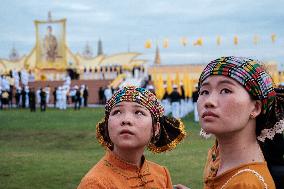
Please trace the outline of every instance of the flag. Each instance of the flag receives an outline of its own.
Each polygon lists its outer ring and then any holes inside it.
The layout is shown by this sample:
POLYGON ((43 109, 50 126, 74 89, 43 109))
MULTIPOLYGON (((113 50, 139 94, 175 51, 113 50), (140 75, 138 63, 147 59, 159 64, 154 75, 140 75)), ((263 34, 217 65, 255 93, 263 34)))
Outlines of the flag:
POLYGON ((172 85, 172 79, 170 74, 168 74, 167 77, 167 91, 169 95, 173 90, 172 85))
POLYGON ((168 48, 169 46, 169 40, 168 39, 164 39, 163 42, 163 46, 164 48, 168 48))
POLYGON ((198 38, 194 43, 193 45, 196 46, 202 46, 203 44, 203 39, 202 38, 198 38))
POLYGON ((191 97, 192 90, 191 89, 191 81, 189 75, 190 74, 184 74, 183 81, 183 83, 185 91, 185 96, 187 97, 191 97))
POLYGON ((234 36, 234 45, 238 45, 238 37, 236 36, 234 36))
POLYGON ((284 83, 284 71, 281 75, 280 73, 280 79, 279 77, 280 83, 284 83))
POLYGON ((181 45, 186 46, 188 42, 188 41, 186 37, 182 37, 180 40, 181 45))
POLYGON ((271 39, 272 43, 275 43, 276 39, 276 34, 274 32, 271 36, 271 39))
POLYGON ((259 36, 255 34, 253 38, 253 42, 256 46, 259 42, 260 40, 260 37, 259 36))
POLYGON ((221 37, 219 36, 217 36, 216 42, 218 46, 221 44, 221 37))
POLYGON ((151 40, 146 40, 145 44, 145 48, 149 48, 148 49, 152 47, 152 43, 151 40))
POLYGON ((157 98, 161 100, 163 97, 165 91, 164 89, 163 82, 164 84, 162 74, 158 74, 160 75, 157 77, 156 88, 155 86, 156 90, 156 94, 157 98))
POLYGON ((177 71, 176 76, 174 82, 174 83, 177 87, 179 93, 181 94, 180 81, 179 71, 178 73, 177 71))
POLYGON ((272 74, 273 83, 274 83, 278 86, 280 82, 280 80, 278 72, 276 72, 272 74))

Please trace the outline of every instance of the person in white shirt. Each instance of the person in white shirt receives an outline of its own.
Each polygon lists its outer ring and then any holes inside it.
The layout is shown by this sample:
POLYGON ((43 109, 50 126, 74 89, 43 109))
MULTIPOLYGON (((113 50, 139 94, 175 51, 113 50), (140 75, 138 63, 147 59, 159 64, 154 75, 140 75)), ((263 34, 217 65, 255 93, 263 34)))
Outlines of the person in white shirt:
POLYGON ((106 100, 109 100, 112 96, 112 91, 110 86, 108 86, 104 91, 104 93, 106 100))

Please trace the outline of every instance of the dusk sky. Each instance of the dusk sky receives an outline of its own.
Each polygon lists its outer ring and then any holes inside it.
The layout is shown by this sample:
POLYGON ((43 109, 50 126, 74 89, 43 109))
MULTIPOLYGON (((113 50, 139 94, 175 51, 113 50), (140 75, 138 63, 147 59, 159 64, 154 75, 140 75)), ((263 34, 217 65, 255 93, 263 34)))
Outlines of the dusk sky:
POLYGON ((284 60, 284 1, 268 0, 240 0, 236 1, 218 0, 202 0, 198 1, 190 0, 111 0, 32 0, 2 0, 0 10, 0 58, 8 58, 11 49, 14 45, 21 55, 29 53, 35 45, 35 29, 34 20, 46 20, 48 11, 51 11, 53 20, 67 18, 66 33, 67 44, 73 53, 82 52, 87 42, 91 46, 93 53, 97 54, 97 40, 102 38, 104 54, 109 55, 130 51, 144 54, 139 58, 147 59, 149 63, 153 62, 156 45, 160 48, 162 64, 174 64, 205 63, 217 57, 225 55, 247 56, 261 60, 271 60, 276 61, 283 66, 284 60), (203 40, 203 46, 193 46, 193 42, 201 36, 203 40), (152 48, 148 49, 144 48, 145 41, 149 39, 153 41, 152 48), (186 46, 181 45, 180 40, 183 36, 189 40, 186 46), (163 39, 169 39, 169 48, 163 48, 163 39), (217 36, 221 36, 221 44, 217 46, 216 41, 217 36), (274 32, 277 40, 272 44, 271 36, 274 32), (236 35, 239 41, 238 45, 234 45, 233 39, 236 35), (254 44, 253 39, 256 34, 259 38, 258 43, 254 44))

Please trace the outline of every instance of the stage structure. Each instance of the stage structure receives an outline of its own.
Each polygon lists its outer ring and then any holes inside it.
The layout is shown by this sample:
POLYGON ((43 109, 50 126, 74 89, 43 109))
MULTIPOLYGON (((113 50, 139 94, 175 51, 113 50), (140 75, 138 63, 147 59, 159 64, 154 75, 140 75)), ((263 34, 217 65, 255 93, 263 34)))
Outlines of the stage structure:
POLYGON ((74 54, 67 45, 66 36, 67 38, 66 27, 67 19, 53 19, 49 11, 47 20, 34 20, 36 34, 35 34, 36 44, 29 54, 22 57, 15 53, 16 50, 14 46, 11 53, 12 57, 8 59, 0 59, 0 74, 8 74, 10 71, 19 72, 23 70, 30 74, 31 78, 35 81, 57 81, 64 80, 71 71, 75 72, 81 76, 77 79, 87 80, 102 79, 112 80, 124 70, 131 70, 135 67, 145 68, 148 61, 137 58, 142 54, 137 52, 123 52, 110 55, 103 54, 102 40, 98 39, 98 55, 93 56, 91 45, 87 42, 86 46, 82 53, 79 52, 74 54))

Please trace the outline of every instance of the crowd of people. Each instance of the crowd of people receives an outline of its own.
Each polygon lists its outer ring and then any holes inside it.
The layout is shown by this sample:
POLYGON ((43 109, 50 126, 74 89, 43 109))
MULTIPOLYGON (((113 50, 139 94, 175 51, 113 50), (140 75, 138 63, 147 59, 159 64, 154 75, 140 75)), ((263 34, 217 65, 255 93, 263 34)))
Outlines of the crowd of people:
POLYGON ((74 110, 80 110, 81 106, 86 107, 88 106, 88 101, 89 93, 87 85, 82 85, 79 87, 76 85, 70 88, 68 85, 56 86, 52 92, 50 86, 36 88, 27 86, 19 87, 15 91, 13 86, 5 87, 3 91, 2 86, 0 86, 0 105, 1 109, 6 108, 30 108, 31 112, 35 112, 37 107, 39 107, 41 111, 45 112, 48 105, 52 108, 52 102, 54 108, 57 108, 63 110, 67 109, 67 106, 71 106, 71 104, 74 104, 74 110), (53 103, 51 100, 51 94, 53 97, 53 103))
MULTIPOLYGON (((90 80, 88 79, 103 80, 111 80, 115 79, 118 75, 123 73, 126 72, 123 67, 124 66, 118 65, 106 65, 104 66, 96 67, 92 69, 93 68, 84 68, 83 72, 80 77, 81 79, 90 80)), ((138 78, 143 76, 146 74, 144 66, 134 66, 131 70, 127 70, 132 77, 134 78, 138 78)))

